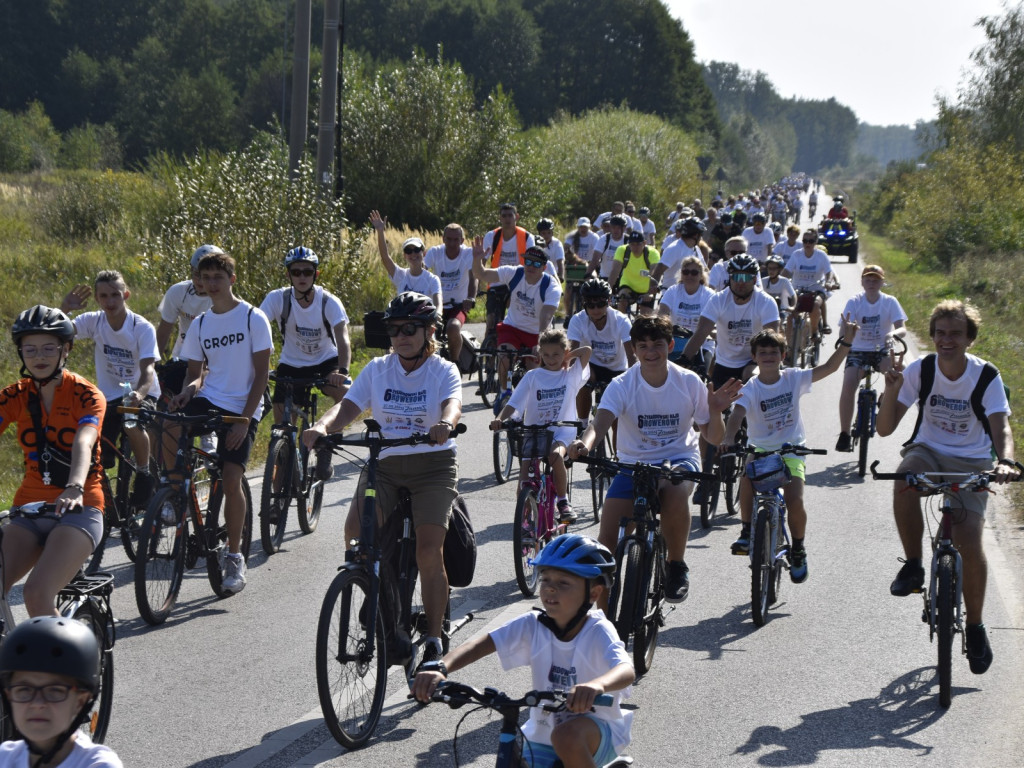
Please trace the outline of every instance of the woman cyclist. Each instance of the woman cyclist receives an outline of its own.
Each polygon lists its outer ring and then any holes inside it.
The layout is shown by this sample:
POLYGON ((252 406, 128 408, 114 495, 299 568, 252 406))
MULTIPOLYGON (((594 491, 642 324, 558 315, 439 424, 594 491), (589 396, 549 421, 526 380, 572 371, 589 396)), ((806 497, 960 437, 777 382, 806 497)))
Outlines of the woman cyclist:
POLYGON ((106 403, 96 386, 64 368, 76 333, 70 319, 59 310, 39 305, 21 313, 12 326, 12 336, 22 363, 22 379, 0 391, 0 432, 14 423, 24 455, 25 476, 13 499, 15 507, 37 501, 55 504, 54 516, 37 518, 15 517, 5 533, 2 545, 4 587, 8 590, 31 570, 24 587, 24 603, 30 616, 56 615, 55 600, 58 591, 68 584, 99 542, 103 528, 98 439, 106 403))
MULTIPOLYGON (((461 380, 456 366, 434 354, 436 346, 433 336, 439 313, 427 295, 405 291, 390 302, 383 319, 392 342, 392 353, 370 360, 341 401, 302 434, 305 445, 312 449, 319 436, 341 431, 368 409, 383 426, 383 438, 403 438, 419 432, 429 432, 432 443, 383 450, 377 473, 378 516, 389 515, 398 501, 397 491, 404 487, 410 491, 416 536, 416 554, 428 631, 422 660, 437 660, 443 656, 440 637, 448 592, 448 582, 443 563, 443 546, 451 506, 457 495, 457 467, 455 443, 451 435, 461 416, 461 380)), ((345 541, 359 538, 360 517, 358 504, 353 504, 345 524, 345 541)), ((366 479, 364 471, 355 498, 362 500, 366 479)))
POLYGON ((0 765, 39 768, 79 767, 100 768, 121 768, 122 764, 115 753, 105 746, 92 743, 87 734, 77 729, 88 717, 94 701, 100 675, 99 646, 93 633, 84 623, 59 617, 39 617, 20 624, 7 635, 0 650, 0 678, 5 706, 12 716, 18 740, 0 744, 0 765))

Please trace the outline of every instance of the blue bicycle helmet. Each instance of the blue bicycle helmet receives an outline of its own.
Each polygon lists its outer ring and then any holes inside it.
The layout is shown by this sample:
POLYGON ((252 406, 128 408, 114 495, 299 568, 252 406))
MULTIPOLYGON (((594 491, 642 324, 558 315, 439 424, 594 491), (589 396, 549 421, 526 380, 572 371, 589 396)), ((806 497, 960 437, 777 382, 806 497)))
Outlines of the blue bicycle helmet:
POLYGON ((316 253, 310 249, 302 246, 299 246, 290 250, 287 254, 284 260, 284 265, 286 268, 297 262, 308 262, 318 267, 319 259, 316 253))
POLYGON ((533 562, 535 568, 553 568, 564 570, 586 579, 602 579, 606 585, 610 584, 615 568, 614 558, 609 550, 593 538, 577 534, 562 534, 551 540, 533 562))

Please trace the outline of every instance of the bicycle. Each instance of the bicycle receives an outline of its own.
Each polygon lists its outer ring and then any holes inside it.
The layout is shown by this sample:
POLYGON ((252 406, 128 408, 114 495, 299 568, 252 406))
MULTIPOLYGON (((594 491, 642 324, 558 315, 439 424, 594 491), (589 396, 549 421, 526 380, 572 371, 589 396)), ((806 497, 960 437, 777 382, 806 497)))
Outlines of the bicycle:
MULTIPOLYGON (((950 707, 952 687, 952 651, 955 634, 961 634, 961 652, 967 654, 962 609, 962 560, 959 552, 952 542, 952 527, 954 523, 954 508, 951 503, 962 493, 987 491, 996 474, 988 472, 967 473, 959 472, 880 473, 876 469, 880 462, 876 460, 870 467, 873 480, 901 480, 922 495, 943 495, 939 508, 940 518, 934 531, 927 515, 929 537, 932 541, 932 557, 928 587, 922 591, 923 601, 922 621, 929 625, 929 639, 933 642, 937 639, 937 665, 939 680, 939 703, 941 707, 950 707)), ((1015 461, 1017 469, 1024 472, 1024 464, 1015 461)))
MULTIPOLYGON (((811 449, 801 446, 786 445, 774 451, 764 451, 751 447, 736 446, 731 452, 739 459, 755 455, 755 460, 747 462, 744 470, 754 489, 754 515, 751 528, 751 540, 749 551, 751 574, 751 607, 753 624, 759 628, 767 622, 768 608, 778 601, 782 571, 789 569, 790 540, 785 519, 786 505, 782 489, 792 478, 782 454, 793 456, 826 455, 825 449, 811 449)), ((734 550, 738 555, 743 552, 734 550)))
MULTIPOLYGON (((134 570, 134 591, 141 618, 153 626, 164 623, 175 605, 185 570, 195 567, 200 557, 204 557, 211 588, 218 597, 227 598, 234 594, 223 589, 222 583, 226 573, 227 529, 222 516, 223 493, 222 474, 223 463, 219 456, 196 446, 189 427, 204 431, 214 430, 226 424, 249 423, 248 417, 215 414, 191 415, 137 409, 140 422, 156 424, 158 436, 155 444, 161 447, 165 421, 180 425, 173 468, 162 471, 155 493, 148 506, 140 531, 138 553, 134 570)), ((251 493, 244 473, 241 482, 246 507, 240 551, 247 562, 252 537, 253 519, 251 493)))
POLYGON ((499 395, 497 325, 503 321, 508 305, 508 293, 496 289, 503 286, 493 286, 489 290, 483 292, 487 299, 487 309, 489 315, 493 313, 493 323, 488 323, 482 343, 477 353, 478 363, 477 371, 478 387, 476 394, 480 396, 485 406, 490 407, 494 403, 494 399, 499 395))
MULTIPOLYGON (((863 478, 867 472, 868 444, 875 433, 879 397, 873 386, 874 374, 882 373, 879 368, 881 361, 889 355, 889 350, 880 350, 873 353, 862 367, 861 385, 858 391, 856 411, 851 434, 852 446, 858 453, 858 475, 863 478)), ((901 355, 907 353, 907 346, 902 337, 896 336, 894 338, 902 348, 901 355)))
MULTIPOLYGON (((610 481, 609 476, 589 465, 586 472, 590 475, 594 523, 598 523, 600 520, 603 503, 610 481)), ((615 453, 612 435, 608 431, 601 441, 596 443, 590 453, 593 457, 603 459, 614 459, 615 453)), ((596 415, 602 396, 609 382, 600 382, 593 388, 593 397, 592 416, 596 415)))
POLYGON ((586 263, 572 264, 567 263, 565 267, 565 292, 571 292, 573 302, 567 308, 567 312, 564 322, 564 327, 568 329, 568 324, 571 317, 584 309, 583 297, 579 289, 580 285, 588 279, 587 274, 589 267, 586 263))
MULTIPOLYGON (((401 494, 397 506, 383 530, 378 530, 376 506, 377 469, 381 450, 389 447, 430 443, 429 435, 418 434, 405 438, 383 438, 379 422, 367 418, 364 436, 355 437, 338 434, 320 438, 316 444, 357 461, 347 448, 368 447, 365 488, 360 519, 360 536, 345 553, 345 562, 327 589, 318 619, 315 663, 318 694, 326 725, 334 738, 349 750, 363 746, 375 730, 383 708, 389 665, 403 665, 407 679, 415 669, 419 649, 426 640, 426 617, 418 589, 415 534, 411 513, 411 500, 407 491, 401 494)), ((449 600, 442 629, 442 648, 447 653, 450 636, 474 618, 471 612, 456 622, 451 621, 449 600)), ((465 424, 459 424, 452 434, 463 434, 465 424)))
MULTIPOLYGON (((114 665, 112 651, 116 638, 115 623, 110 603, 114 579, 110 573, 98 573, 87 575, 79 571, 69 584, 57 593, 56 608, 60 616, 85 623, 95 634, 101 651, 100 684, 90 717, 82 726, 93 742, 102 743, 109 727, 113 701, 114 679, 114 665)), ((57 519, 55 504, 34 502, 7 510, 0 510, 0 542, 3 537, 3 526, 9 523, 10 517, 43 518, 57 519)), ((0 581, 0 643, 16 624, 6 591, 0 581)), ((4 704, 0 700, 0 742, 13 738, 13 724, 4 704)), ((0 573, 4 569, 0 561, 0 573)))
MULTIPOLYGON (((555 506, 555 491, 551 468, 548 462, 552 440, 551 428, 572 426, 579 430, 582 425, 579 421, 558 421, 540 425, 527 425, 513 421, 504 421, 500 431, 505 432, 513 448, 513 453, 526 464, 526 473, 520 483, 515 512, 512 537, 514 566, 518 587, 525 597, 535 597, 539 575, 533 566, 533 562, 552 538, 568 531, 568 525, 557 521, 555 506)), ((571 500, 571 468, 567 463, 567 491, 571 500)))
POLYGON ((812 368, 816 366, 820 355, 821 335, 821 320, 816 328, 812 329, 810 320, 815 300, 818 294, 817 290, 809 290, 799 289, 797 293, 797 302, 791 313, 792 324, 790 350, 790 359, 794 367, 807 368, 812 368))
MULTIPOLYGON (((513 449, 507 432, 500 430, 492 433, 492 458, 495 478, 498 484, 503 484, 510 479, 515 466, 513 449)), ((509 383, 508 394, 521 381, 527 370, 526 365, 528 361, 536 362, 538 358, 530 347, 521 347, 518 351, 506 350, 497 350, 496 356, 506 356, 509 361, 509 383)), ((496 400, 494 405, 495 415, 500 414, 501 409, 508 400, 504 392, 501 397, 496 400)))
MULTIPOLYGON (((457 745, 459 727, 468 715, 481 709, 489 709, 498 713, 502 718, 498 749, 495 768, 518 768, 530 764, 530 749, 519 725, 520 713, 523 708, 540 707, 549 712, 560 712, 565 710, 567 691, 530 691, 520 698, 514 699, 494 688, 488 687, 482 691, 461 683, 446 680, 439 683, 431 697, 431 701, 443 703, 455 710, 467 704, 478 706, 466 713, 456 726, 453 742, 453 763, 458 768, 459 764, 457 745)), ((621 755, 602 768, 625 768, 633 764, 632 757, 621 755)), ((602 694, 595 698, 595 705, 610 706, 615 702, 610 694, 602 694)))
POLYGON ((318 524, 322 505, 325 481, 318 478, 309 466, 310 454, 298 439, 299 433, 317 420, 317 397, 310 388, 328 385, 327 377, 296 378, 281 376, 272 371, 270 375, 284 390, 283 422, 272 426, 261 494, 260 527, 261 544, 265 553, 271 555, 279 551, 283 540, 291 501, 295 499, 300 527, 304 534, 314 533, 318 524), (296 403, 295 388, 304 388, 307 394, 303 402, 296 403))
MULTIPOLYGON (((705 529, 710 528, 721 515, 719 503, 724 497, 726 514, 732 516, 738 512, 738 482, 743 470, 743 466, 732 453, 723 453, 715 446, 710 444, 706 446, 702 467, 704 471, 716 478, 708 484, 707 490, 699 505, 701 526, 705 529)), ((741 446, 747 444, 746 421, 744 417, 736 436, 736 443, 741 446)), ((731 411, 731 407, 723 413, 723 418, 727 423, 731 411)))
POLYGON ((621 519, 615 552, 616 575, 611 588, 606 612, 627 649, 631 649, 637 674, 643 674, 650 670, 656 648, 658 634, 666 619, 664 585, 666 574, 666 544, 660 528, 660 500, 658 489, 660 480, 664 479, 676 484, 687 481, 712 481, 711 475, 675 469, 666 465, 659 466, 580 456, 572 461, 587 464, 612 477, 623 471, 632 472, 634 500, 634 515, 621 519))

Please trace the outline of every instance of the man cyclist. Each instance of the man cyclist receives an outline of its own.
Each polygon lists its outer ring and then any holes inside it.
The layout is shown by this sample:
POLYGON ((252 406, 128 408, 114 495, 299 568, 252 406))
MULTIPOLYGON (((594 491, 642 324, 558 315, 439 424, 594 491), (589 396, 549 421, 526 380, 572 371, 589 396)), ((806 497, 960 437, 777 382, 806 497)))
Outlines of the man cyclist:
POLYGON ((602 236, 592 255, 588 275, 595 275, 610 282, 615 255, 620 247, 625 245, 625 231, 627 223, 626 217, 622 215, 612 215, 608 220, 610 231, 602 236))
POLYGON ((710 248, 700 240, 706 229, 705 224, 695 217, 679 219, 674 227, 677 239, 663 249, 660 260, 652 270, 652 277, 657 284, 667 287, 678 283, 679 269, 683 260, 691 256, 699 257, 706 268, 710 254, 710 248))
POLYGON ((449 223, 442 234, 443 243, 429 248, 424 258, 424 266, 440 278, 444 303, 442 321, 448 344, 450 359, 458 365, 462 347, 462 328, 466 321, 468 314, 474 306, 477 293, 477 281, 472 272, 472 248, 464 245, 465 236, 462 226, 456 223, 449 223))
POLYGON ((767 216, 762 212, 757 212, 750 217, 751 225, 744 230, 742 235, 748 244, 748 253, 757 260, 763 271, 764 264, 767 258, 772 252, 776 241, 773 231, 767 227, 767 216))
MULTIPOLYGON (((566 266, 588 265, 600 238, 590 229, 591 223, 588 217, 580 217, 577 221, 577 230, 565 238, 565 260, 566 266)), ((563 298, 563 305, 566 317, 564 326, 568 327, 574 303, 574 292, 578 288, 574 282, 566 281, 563 298)))
MULTIPOLYGON (((838 287, 838 282, 832 269, 831 262, 826 252, 820 248, 816 247, 818 236, 814 229, 807 229, 802 236, 802 249, 796 252, 788 259, 782 275, 791 279, 794 288, 799 292, 810 292, 814 298, 800 297, 795 312, 811 312, 811 329, 815 334, 820 320, 822 334, 829 334, 833 331, 828 323, 827 310, 827 301, 831 290, 838 287)), ((794 352, 798 345, 792 344, 794 352)))
POLYGON ((174 284, 167 290, 158 307, 160 321, 156 329, 157 348, 161 357, 167 354, 168 346, 177 324, 178 333, 170 353, 172 363, 164 367, 161 377, 161 386, 167 390, 166 394, 170 397, 179 393, 183 385, 188 363, 179 358, 182 343, 191 324, 196 317, 210 308, 211 302, 204 290, 198 268, 199 261, 207 254, 223 252, 217 245, 205 244, 196 249, 190 258, 191 278, 174 284))
POLYGON ((638 306, 638 315, 653 315, 658 284, 652 276, 652 270, 661 258, 656 248, 647 245, 643 233, 635 231, 626 236, 627 243, 616 250, 609 280, 610 284, 618 287, 617 303, 619 311, 626 314, 634 301, 638 306))
POLYGON ((656 227, 654 223, 650 218, 650 207, 643 206, 638 209, 637 216, 637 220, 646 242, 649 246, 654 246, 656 234, 656 227))

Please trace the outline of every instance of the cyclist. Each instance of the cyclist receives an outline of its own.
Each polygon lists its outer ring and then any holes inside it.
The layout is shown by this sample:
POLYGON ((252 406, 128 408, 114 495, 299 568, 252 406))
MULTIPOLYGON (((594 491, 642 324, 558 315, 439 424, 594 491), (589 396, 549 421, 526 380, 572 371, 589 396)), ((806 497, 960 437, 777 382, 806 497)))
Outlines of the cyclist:
POLYGON ((88 719, 99 684, 101 652, 94 634, 84 623, 57 617, 37 617, 24 622, 11 630, 0 648, 0 678, 5 708, 12 717, 18 739, 0 744, 0 766, 49 766, 53 768, 122 768, 122 762, 110 748, 93 742, 78 727, 88 719))
MULTIPOLYGON (((799 406, 799 399, 811 391, 812 384, 837 371, 847 354, 857 329, 856 323, 849 317, 844 325, 844 335, 834 353, 822 364, 811 369, 784 368, 786 341, 784 335, 774 329, 762 330, 750 340, 749 351, 759 373, 743 386, 728 423, 722 449, 726 450, 735 443, 737 432, 746 417, 749 447, 766 451, 778 450, 785 445, 800 446, 804 444, 805 434, 799 406)), ((805 478, 805 463, 803 457, 784 455, 784 460, 792 477, 783 490, 792 538, 789 554, 791 581, 801 584, 808 576, 807 555, 804 543, 807 519, 803 498, 805 478)), ((739 482, 739 494, 742 527, 739 537, 732 545, 732 554, 748 555, 753 504, 753 487, 744 473, 739 482)))
POLYGON ((101 466, 97 444, 106 405, 100 390, 82 377, 65 369, 75 334, 74 324, 61 310, 38 305, 19 314, 10 330, 22 364, 20 380, 0 391, 0 432, 13 425, 24 456, 24 476, 13 498, 15 506, 41 501, 55 504, 58 520, 15 517, 4 533, 2 547, 4 588, 8 590, 31 570, 24 587, 24 603, 29 616, 56 615, 55 598, 60 589, 68 584, 98 543, 102 534, 103 493, 100 481, 101 466))
POLYGON ((558 760, 567 768, 608 764, 629 744, 632 714, 620 709, 621 696, 627 696, 636 674, 617 632, 601 610, 593 607, 608 590, 615 567, 610 550, 591 538, 577 534, 563 534, 551 540, 534 563, 539 572, 538 592, 543 606, 522 615, 499 628, 457 647, 438 663, 424 664, 413 683, 412 692, 419 701, 428 702, 437 685, 450 674, 496 652, 505 670, 530 665, 535 690, 567 690, 567 713, 551 713, 533 707, 522 731, 529 745, 523 745, 523 755, 534 768, 553 768, 558 760), (593 707, 596 696, 612 692, 615 702, 610 706, 593 707))
MULTIPOLYGON (((700 316, 706 305, 716 294, 707 285, 707 271, 702 260, 698 256, 692 255, 684 259, 681 265, 679 282, 666 290, 661 299, 659 306, 659 315, 667 317, 672 325, 692 331, 696 329, 700 316)), ((714 349, 714 340, 708 337, 701 348, 702 366, 709 371, 714 349)))
POLYGON ((883 373, 891 367, 888 351, 892 344, 891 337, 904 335, 907 316, 897 299, 880 291, 885 280, 884 270, 879 265, 866 265, 862 272, 861 284, 863 291, 848 301, 842 315, 858 319, 859 330, 847 359, 839 405, 840 433, 835 450, 841 452, 853 451, 851 431, 854 414, 857 388, 866 368, 870 366, 873 360, 880 360, 880 369, 883 373))
POLYGON ((774 253, 765 261, 766 280, 763 281, 763 290, 775 299, 780 311, 780 319, 782 313, 791 311, 796 301, 796 291, 791 281, 782 275, 785 260, 780 254, 774 253))
MULTIPOLYGON (((674 466, 696 472, 701 466, 695 422, 701 435, 712 444, 718 445, 724 435, 722 413, 737 396, 741 383, 734 378, 715 391, 706 386, 696 374, 668 362, 673 343, 672 327, 666 317, 639 317, 630 331, 639 363, 608 384, 595 418, 581 437, 570 445, 569 458, 586 455, 596 442, 602 440, 614 420, 618 419, 617 450, 620 461, 660 465, 667 461, 674 466)), ((688 500, 693 484, 687 481, 677 486, 663 480, 659 489, 661 504, 661 524, 667 547, 666 601, 676 603, 686 600, 689 589, 688 567, 685 562, 685 551, 690 524, 688 500)), ((608 547, 616 546, 620 519, 632 517, 633 509, 633 487, 631 474, 621 473, 615 477, 608 489, 604 504, 599 539, 608 547)))
POLYGON ((608 218, 609 232, 600 238, 591 258, 588 275, 596 275, 610 282, 614 258, 619 248, 625 245, 625 231, 627 223, 627 217, 617 214, 608 218))
POLYGON ((818 203, 818 194, 816 190, 810 192, 808 199, 808 207, 809 223, 813 224, 813 219, 815 216, 818 203))
POLYGON ((647 245, 641 232, 633 231, 626 238, 626 244, 616 249, 609 282, 613 286, 618 286, 617 304, 620 312, 627 314, 631 305, 636 301, 639 315, 653 315, 658 284, 652 276, 652 269, 660 261, 660 255, 657 249, 647 245))
POLYGON ((429 248, 424 258, 424 265, 440 278, 445 304, 442 317, 443 329, 448 341, 450 359, 458 364, 462 348, 462 328, 475 304, 477 292, 477 281, 472 272, 472 248, 464 245, 465 237, 462 225, 455 223, 449 223, 442 234, 443 243, 429 248))
POLYGON ((554 234, 554 221, 548 218, 541 218, 537 225, 537 232, 543 243, 538 239, 536 244, 544 249, 548 256, 548 263, 554 266, 559 281, 563 281, 565 277, 564 267, 565 263, 565 254, 563 244, 554 234))
POLYGON ((442 306, 442 286, 438 276, 424 268, 425 245, 419 237, 408 237, 403 243, 402 249, 409 269, 398 266, 390 256, 385 234, 387 219, 376 210, 370 212, 370 221, 377 234, 377 246, 382 262, 397 293, 413 291, 429 295, 436 306, 442 306))
POLYGON ((567 335, 573 350, 585 345, 592 349, 589 380, 581 387, 576 397, 577 418, 582 421, 589 420, 592 404, 592 393, 599 385, 606 385, 614 378, 636 362, 632 341, 630 335, 631 324, 627 317, 609 306, 612 291, 607 282, 598 278, 591 278, 580 286, 585 308, 570 319, 567 335))
MULTIPOLYGON (((565 253, 567 265, 585 265, 589 263, 592 254, 599 241, 598 236, 590 230, 591 223, 588 217, 580 217, 577 221, 577 230, 565 239, 565 253)), ((563 304, 566 314, 565 324, 568 328, 574 298, 573 293, 577 288, 573 282, 566 282, 563 299, 563 304)))
MULTIPOLYGON (((92 290, 86 285, 77 285, 63 300, 61 310, 66 313, 84 307, 91 292, 101 310, 81 314, 74 318, 76 337, 93 339, 96 382, 107 402, 101 434, 114 445, 123 428, 128 437, 138 468, 130 503, 136 507, 146 507, 156 481, 150 471, 150 440, 146 431, 137 425, 127 426, 117 408, 123 406, 154 408, 162 391, 155 375, 154 364, 159 355, 155 329, 149 321, 129 309, 126 303, 131 294, 121 273, 112 269, 98 272, 92 290)), ((115 461, 114 449, 101 442, 101 458, 104 469, 113 468, 115 461)))
POLYGON ((643 206, 638 209, 637 216, 637 220, 640 226, 640 230, 643 233, 646 243, 651 246, 655 245, 656 227, 654 223, 650 218, 650 207, 643 206))
POLYGON ((774 247, 772 253, 782 257, 784 263, 795 253, 802 249, 802 245, 800 241, 801 231, 800 227, 795 224, 791 224, 785 228, 786 239, 778 241, 774 247))
MULTIPOLYGON (((334 406, 303 434, 303 443, 311 450, 320 436, 341 431, 368 409, 382 425, 384 438, 401 438, 428 430, 432 443, 385 449, 378 467, 376 493, 378 518, 381 522, 397 506, 400 487, 410 491, 416 538, 416 555, 427 622, 427 638, 423 651, 423 662, 442 658, 441 634, 449 588, 443 562, 443 547, 451 507, 457 496, 458 469, 455 442, 451 436, 461 416, 462 395, 461 380, 456 366, 434 354, 437 345, 433 337, 439 314, 429 296, 405 291, 390 302, 383 317, 392 345, 392 353, 372 359, 362 370, 340 403, 334 406)), ((359 538, 361 509, 354 502, 345 521, 345 542, 359 538)), ((363 499, 367 477, 364 470, 354 500, 363 499)))
MULTIPOLYGON (((212 308, 198 317, 182 348, 182 354, 189 362, 185 388, 168 405, 170 411, 183 410, 190 415, 218 414, 248 417, 249 423, 234 424, 218 432, 220 457, 223 461, 224 515, 228 533, 227 574, 223 581, 223 590, 233 593, 242 592, 246 583, 246 564, 240 549, 246 514, 246 503, 241 482, 264 407, 263 400, 268 384, 270 358, 273 347, 270 323, 262 311, 234 296, 236 260, 222 252, 208 254, 200 260, 199 269, 204 286, 212 302, 212 308)), ((164 450, 177 450, 177 428, 168 425, 164 450)))
POLYGON ((663 249, 660 260, 652 269, 652 277, 659 285, 670 286, 679 281, 678 272, 682 261, 689 256, 697 256, 706 267, 710 254, 710 249, 701 239, 706 230, 705 224, 695 217, 689 217, 678 220, 673 229, 677 238, 663 249))
POLYGON ((164 294, 158 308, 160 320, 156 330, 157 348, 161 357, 167 354, 168 345, 177 323, 178 333, 170 353, 173 364, 165 367, 161 376, 161 387, 167 390, 166 395, 171 397, 181 391, 187 370, 187 362, 179 358, 181 346, 192 321, 211 307, 211 302, 204 289, 198 269, 199 262, 206 254, 223 252, 218 246, 207 244, 196 249, 190 258, 191 278, 174 284, 164 294))
MULTIPOLYGON (((711 289, 717 292, 727 289, 730 285, 729 265, 732 259, 738 256, 747 254, 747 241, 743 238, 739 236, 729 238, 724 245, 725 258, 716 262, 709 271, 708 284, 711 289)), ((755 287, 763 289, 763 283, 759 268, 755 280, 755 287)))
MULTIPOLYGON (((967 352, 977 339, 982 317, 972 305, 956 300, 941 301, 931 312, 929 331, 936 353, 903 366, 902 359, 894 359, 892 367, 885 375, 885 387, 877 419, 877 432, 882 437, 892 434, 912 404, 919 404, 918 425, 902 452, 903 460, 896 472, 994 472, 998 483, 1018 478, 1019 474, 1014 464, 1014 441, 1009 422, 1010 410, 1002 379, 994 369, 989 369, 988 386, 978 386, 987 368, 985 361, 967 352), (934 378, 926 392, 923 385, 926 360, 934 378), (993 453, 997 460, 992 470, 993 453)), ((984 674, 994 659, 982 619, 988 569, 982 539, 987 494, 978 492, 957 494, 962 514, 954 513, 953 540, 963 559, 963 595, 966 611, 966 639, 968 659, 972 673, 984 674)), ((922 591, 924 578, 921 541, 924 529, 919 497, 902 482, 894 483, 893 510, 906 560, 890 587, 891 595, 903 596, 922 591)))
MULTIPOLYGON (((283 341, 276 373, 280 376, 295 378, 327 378, 329 382, 321 390, 335 402, 339 402, 351 381, 349 374, 351 347, 349 335, 349 319, 341 301, 317 283, 319 258, 310 248, 299 246, 287 252, 283 263, 289 278, 290 286, 269 292, 259 308, 270 321, 279 325, 283 341)), ((274 423, 283 422, 286 385, 276 384, 272 398, 274 423)), ((317 454, 316 473, 319 479, 327 481, 331 476, 331 451, 325 450, 317 454)), ((310 386, 294 391, 295 403, 303 403, 312 395, 310 386)))
POLYGON ((832 332, 827 316, 827 299, 830 295, 830 289, 837 286, 837 280, 826 252, 817 246, 818 234, 814 229, 807 229, 802 236, 802 249, 790 256, 783 271, 784 276, 791 279, 794 287, 798 292, 803 291, 813 292, 813 299, 809 300, 801 298, 798 301, 797 312, 809 311, 811 315, 811 327, 816 334, 820 319, 821 332, 826 335, 832 332))
POLYGON ((764 263, 775 245, 775 237, 773 231, 767 227, 767 217, 765 213, 760 211, 752 214, 750 220, 752 225, 743 230, 742 237, 748 242, 748 252, 758 263, 763 268, 764 263))

